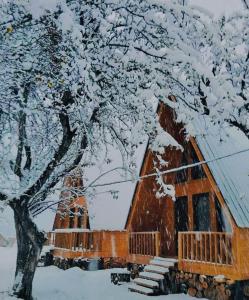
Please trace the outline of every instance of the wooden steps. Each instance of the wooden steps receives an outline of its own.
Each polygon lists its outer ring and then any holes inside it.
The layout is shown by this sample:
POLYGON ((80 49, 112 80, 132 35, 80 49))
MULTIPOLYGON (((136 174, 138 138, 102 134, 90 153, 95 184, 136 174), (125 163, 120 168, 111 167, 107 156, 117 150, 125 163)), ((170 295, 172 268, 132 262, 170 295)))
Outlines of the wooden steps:
POLYGON ((150 265, 162 267, 166 268, 173 267, 174 267, 174 265, 175 263, 171 261, 162 260, 158 260, 154 259, 150 261, 150 265))
POLYGON ((135 292, 146 295, 156 295, 163 294, 165 291, 165 279, 167 275, 169 272, 169 267, 173 267, 177 261, 177 260, 169 258, 154 257, 150 262, 150 264, 145 267, 143 272, 140 273, 138 278, 134 279, 133 283, 129 288, 130 292, 135 292))
POLYGON ((155 273, 159 274, 164 275, 169 272, 169 269, 167 268, 155 265, 147 265, 144 269, 144 271, 148 272, 155 273))
POLYGON ((164 276, 160 274, 148 272, 141 272, 139 275, 140 279, 141 278, 152 280, 157 281, 157 282, 164 279, 164 276))
POLYGON ((154 291, 153 289, 147 288, 143 286, 137 285, 133 285, 129 287, 129 290, 132 292, 134 292, 146 295, 154 295, 154 291))
POLYGON ((153 289, 159 289, 159 283, 153 280, 146 279, 139 277, 140 278, 135 278, 134 281, 137 285, 139 285, 153 289))
POLYGON ((157 256, 152 259, 156 260, 163 261, 177 263, 178 261, 178 259, 173 258, 169 258, 157 257, 157 256))

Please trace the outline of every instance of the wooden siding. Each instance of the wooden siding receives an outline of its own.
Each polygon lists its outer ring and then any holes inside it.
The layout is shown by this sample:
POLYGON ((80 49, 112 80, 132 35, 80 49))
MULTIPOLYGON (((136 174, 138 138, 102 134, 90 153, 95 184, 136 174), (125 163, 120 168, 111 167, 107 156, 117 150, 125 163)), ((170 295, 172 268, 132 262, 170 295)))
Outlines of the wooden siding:
MULTIPOLYGON (((153 178, 147 178, 138 183, 136 189, 133 199, 129 215, 127 220, 126 229, 131 232, 152 231, 159 231, 161 238, 160 254, 166 256, 175 256, 176 252, 174 236, 174 217, 172 214, 174 207, 174 202, 170 197, 156 198, 155 194, 159 187, 158 186, 153 178)), ((166 122, 166 120, 173 119, 173 112, 165 109, 161 106, 160 111, 160 115, 166 118, 160 118, 161 124, 164 128, 167 127, 167 131, 173 135, 176 132, 180 132, 181 125, 166 122)), ((154 172, 154 164, 157 160, 156 156, 148 149, 147 149, 140 174, 142 176, 154 172)), ((163 158, 170 163, 165 170, 178 164, 181 154, 181 150, 166 151, 166 152, 163 158)), ((175 174, 167 174, 167 183, 173 183, 175 179, 175 174)), ((178 141, 184 139, 183 134, 178 135, 178 141)))

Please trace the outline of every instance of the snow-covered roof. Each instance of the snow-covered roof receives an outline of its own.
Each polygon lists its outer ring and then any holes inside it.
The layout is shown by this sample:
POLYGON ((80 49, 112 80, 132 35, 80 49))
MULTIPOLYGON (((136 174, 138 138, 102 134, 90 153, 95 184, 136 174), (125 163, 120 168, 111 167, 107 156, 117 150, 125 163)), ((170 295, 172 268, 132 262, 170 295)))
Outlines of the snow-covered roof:
POLYGON ((207 163, 231 213, 239 227, 249 227, 249 151, 243 151, 249 148, 249 139, 241 131, 234 127, 227 125, 222 127, 218 125, 214 125, 205 118, 203 117, 198 117, 198 120, 194 122, 196 133, 195 137, 198 145, 206 161, 229 155, 231 156, 207 163))

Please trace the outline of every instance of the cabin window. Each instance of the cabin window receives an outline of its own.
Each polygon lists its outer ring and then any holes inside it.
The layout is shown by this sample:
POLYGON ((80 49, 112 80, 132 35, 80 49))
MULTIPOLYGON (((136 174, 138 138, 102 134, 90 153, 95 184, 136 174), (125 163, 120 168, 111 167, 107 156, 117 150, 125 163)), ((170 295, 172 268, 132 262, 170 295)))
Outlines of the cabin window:
POLYGON ((220 232, 231 232, 231 226, 227 219, 226 214, 225 216, 224 210, 221 206, 221 205, 217 198, 215 196, 215 203, 216 217, 217 231, 220 232))
POLYGON ((74 228, 74 222, 75 212, 75 208, 71 208, 70 210, 69 219, 69 228, 74 228))
POLYGON ((177 197, 175 203, 175 226, 176 232, 181 231, 187 231, 188 229, 188 198, 187 196, 183 196, 181 197, 177 197))
MULTIPOLYGON (((188 178, 188 170, 186 169, 182 169, 184 170, 180 170, 176 172, 176 184, 186 182, 188 178)), ((182 166, 188 165, 188 162, 187 157, 185 152, 183 152, 181 162, 180 168, 182 166)))
POLYGON ((90 225, 89 218, 87 215, 87 223, 86 228, 89 229, 90 229, 90 225))
POLYGON ((193 202, 194 222, 194 231, 210 231, 211 226, 210 225, 210 207, 209 194, 207 193, 202 193, 204 194, 199 194, 193 195, 193 202))
POLYGON ((77 222, 77 226, 78 228, 82 228, 83 226, 83 220, 84 210, 83 208, 79 208, 78 211, 77 222))
MULTIPOLYGON (((198 179, 205 178, 206 176, 205 172, 204 171, 202 166, 200 165, 198 166, 192 167, 191 170, 191 178, 194 179, 198 179)), ((198 163, 199 161, 198 157, 193 147, 191 145, 191 157, 193 165, 194 163, 198 163)))
POLYGON ((183 232, 188 231, 188 198, 187 196, 183 196, 181 197, 177 197, 175 201, 175 244, 176 254, 178 251, 178 232, 183 232))

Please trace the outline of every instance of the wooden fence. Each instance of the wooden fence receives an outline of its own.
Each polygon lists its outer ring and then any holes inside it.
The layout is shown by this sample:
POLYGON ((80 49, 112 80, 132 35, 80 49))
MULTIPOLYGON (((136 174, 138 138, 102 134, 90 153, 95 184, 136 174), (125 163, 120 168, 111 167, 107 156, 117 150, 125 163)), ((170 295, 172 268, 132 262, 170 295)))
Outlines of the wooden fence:
POLYGON ((128 231, 111 231, 107 230, 97 231, 99 230, 93 231, 81 229, 58 229, 48 234, 50 237, 49 245, 53 246, 53 255, 67 258, 88 257, 117 257, 125 259, 128 254, 128 231))
POLYGON ((85 257, 91 257, 95 256, 104 257, 118 257, 125 260, 129 258, 135 261, 138 259, 147 260, 154 256, 159 256, 160 250, 160 232, 138 232, 116 231, 90 231, 73 229, 71 230, 65 230, 61 229, 49 233, 50 238, 49 243, 53 248, 53 254, 56 256, 61 256, 69 258, 84 256, 85 257))
POLYGON ((157 256, 159 255, 160 245, 160 233, 158 232, 131 232, 133 233, 129 233, 129 254, 133 254, 149 256, 157 256))
POLYGON ((56 235, 54 241, 54 247, 56 248, 60 248, 67 249, 75 251, 101 251, 102 249, 102 237, 101 232, 97 231, 96 232, 92 231, 90 232, 56 232, 56 235))

